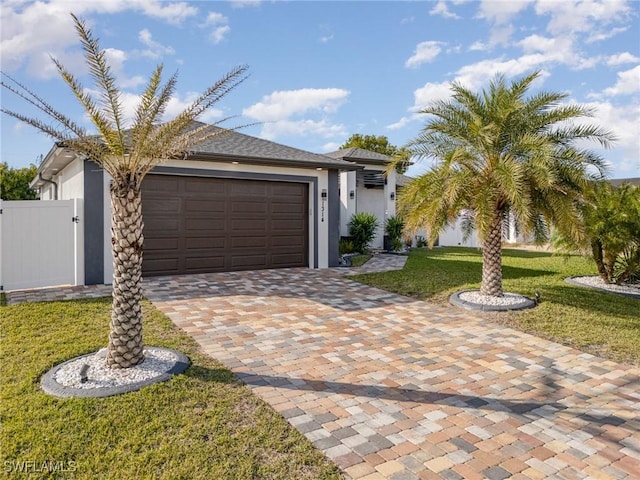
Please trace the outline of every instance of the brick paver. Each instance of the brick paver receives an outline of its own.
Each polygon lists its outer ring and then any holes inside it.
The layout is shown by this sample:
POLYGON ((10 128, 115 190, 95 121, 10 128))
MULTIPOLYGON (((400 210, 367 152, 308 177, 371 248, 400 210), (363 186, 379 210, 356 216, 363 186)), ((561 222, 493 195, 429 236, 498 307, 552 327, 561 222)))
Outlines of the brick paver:
MULTIPOLYGON (((323 270, 288 269, 278 270, 155 278, 145 281, 146 295, 182 329, 194 337, 206 352, 221 361, 340 467, 346 478, 362 479, 467 478, 544 478, 571 479, 599 478, 626 479, 640 478, 640 368, 616 363, 480 319, 469 312, 410 299, 343 279, 344 269, 323 270)), ((381 256, 375 260, 386 268, 402 259, 381 256)))
POLYGON ((411 299, 346 280, 336 271, 292 269, 160 278, 146 282, 147 294, 154 304, 201 344, 207 353, 220 360, 342 468, 347 478, 567 478, 640 478, 640 369, 597 357, 490 322, 453 307, 445 307, 411 299))

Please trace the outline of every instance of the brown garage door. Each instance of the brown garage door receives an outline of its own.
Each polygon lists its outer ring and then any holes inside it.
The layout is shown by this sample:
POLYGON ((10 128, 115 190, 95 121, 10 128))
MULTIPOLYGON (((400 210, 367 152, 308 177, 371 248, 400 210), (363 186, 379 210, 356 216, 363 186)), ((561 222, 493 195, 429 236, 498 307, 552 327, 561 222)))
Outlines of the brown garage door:
POLYGON ((215 272, 308 266, 308 185, 297 183, 158 175, 150 175, 145 178, 142 189, 144 230, 144 249, 143 276, 215 272))

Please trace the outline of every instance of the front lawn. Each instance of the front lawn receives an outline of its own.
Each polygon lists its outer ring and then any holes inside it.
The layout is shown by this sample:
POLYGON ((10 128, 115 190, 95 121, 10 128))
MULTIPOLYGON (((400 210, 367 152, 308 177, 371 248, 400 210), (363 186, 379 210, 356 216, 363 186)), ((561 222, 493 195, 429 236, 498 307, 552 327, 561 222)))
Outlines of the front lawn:
POLYGON ((40 376, 54 365, 75 356, 97 350, 106 344, 111 299, 92 300, 40 303, 0 307, 0 348, 1 382, 0 386, 1 456, 3 476, 12 478, 143 479, 327 479, 340 477, 337 468, 274 411, 235 379, 225 367, 199 352, 197 343, 173 326, 170 320, 145 302, 145 342, 149 345, 163 346, 180 350, 190 357, 193 365, 183 374, 133 393, 100 399, 57 399, 44 394, 39 388, 40 376), (58 469, 58 474, 46 475, 45 469, 58 469))
MULTIPOLYGON (((640 301, 619 295, 571 285, 563 280, 569 276, 592 275, 596 273, 595 266, 589 259, 577 256, 565 257, 543 252, 505 249, 503 253, 504 290, 533 297, 537 290, 541 296, 541 305, 531 310, 502 313, 471 313, 484 316, 490 320, 503 322, 521 330, 615 360, 640 364, 640 301)), ((351 276, 357 281, 405 295, 440 303, 448 303, 449 295, 459 290, 479 288, 481 279, 481 255, 478 249, 446 247, 442 248, 412 250, 405 268, 399 271, 351 276)))

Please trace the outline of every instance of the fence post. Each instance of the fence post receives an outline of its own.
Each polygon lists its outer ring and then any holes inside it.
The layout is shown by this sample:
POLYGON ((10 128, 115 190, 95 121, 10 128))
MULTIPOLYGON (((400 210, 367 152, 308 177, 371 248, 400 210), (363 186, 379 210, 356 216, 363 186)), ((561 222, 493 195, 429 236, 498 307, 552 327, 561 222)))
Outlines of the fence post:
POLYGON ((74 285, 85 285, 84 262, 84 229, 83 200, 76 197, 73 201, 74 219, 74 230, 73 234, 74 238, 74 285))

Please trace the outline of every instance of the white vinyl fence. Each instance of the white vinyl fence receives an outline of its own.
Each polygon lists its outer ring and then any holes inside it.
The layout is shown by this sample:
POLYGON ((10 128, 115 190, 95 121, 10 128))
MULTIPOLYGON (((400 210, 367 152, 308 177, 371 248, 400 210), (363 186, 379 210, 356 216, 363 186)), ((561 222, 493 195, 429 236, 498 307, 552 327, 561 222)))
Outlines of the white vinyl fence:
POLYGON ((60 285, 84 285, 84 252, 82 220, 82 200, 31 201, 0 201, 0 288, 4 290, 24 289, 60 285))

